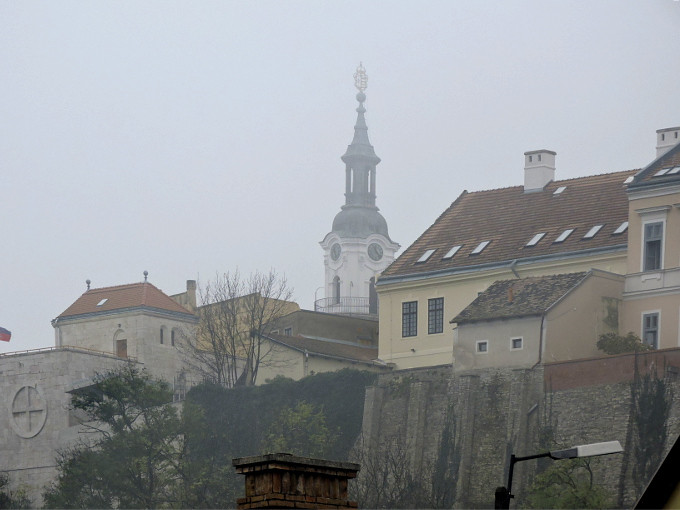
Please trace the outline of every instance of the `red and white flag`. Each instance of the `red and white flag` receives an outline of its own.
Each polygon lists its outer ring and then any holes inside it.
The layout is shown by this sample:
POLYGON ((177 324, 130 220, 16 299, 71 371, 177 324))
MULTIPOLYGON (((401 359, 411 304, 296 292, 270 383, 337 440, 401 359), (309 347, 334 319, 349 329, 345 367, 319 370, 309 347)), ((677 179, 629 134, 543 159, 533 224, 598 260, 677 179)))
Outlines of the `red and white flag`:
POLYGON ((2 341, 9 342, 11 337, 11 332, 8 330, 4 328, 0 327, 0 341, 2 341))

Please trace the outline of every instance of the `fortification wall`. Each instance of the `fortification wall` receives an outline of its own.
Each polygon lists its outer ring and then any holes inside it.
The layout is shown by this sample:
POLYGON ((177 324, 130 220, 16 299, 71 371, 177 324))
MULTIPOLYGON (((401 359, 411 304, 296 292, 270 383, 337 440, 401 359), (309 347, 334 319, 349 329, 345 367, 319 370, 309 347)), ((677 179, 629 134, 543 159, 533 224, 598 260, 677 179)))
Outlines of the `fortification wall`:
MULTIPOLYGON (((664 455, 680 432, 680 383, 677 376, 680 365, 680 349, 668 349, 647 354, 614 356, 538 366, 531 369, 487 369, 455 373, 448 367, 400 371, 380 376, 378 383, 366 392, 363 431, 364 440, 374 448, 388 437, 406 449, 410 472, 420 476, 429 490, 442 492, 438 487, 452 486, 452 494, 447 494, 449 506, 457 508, 493 507, 494 489, 506 484, 510 454, 528 455, 556 448, 618 439, 624 447, 625 454, 602 457, 592 462, 596 483, 606 486, 620 507, 632 506, 644 484, 633 474, 642 426, 647 426, 636 417, 631 391, 637 368, 638 392, 642 391, 639 377, 652 372, 666 383, 670 409, 666 423, 668 435, 661 449, 664 455)), ((513 479, 513 492, 518 496, 513 505, 517 505, 536 474, 554 461, 544 460, 517 463, 513 479)))

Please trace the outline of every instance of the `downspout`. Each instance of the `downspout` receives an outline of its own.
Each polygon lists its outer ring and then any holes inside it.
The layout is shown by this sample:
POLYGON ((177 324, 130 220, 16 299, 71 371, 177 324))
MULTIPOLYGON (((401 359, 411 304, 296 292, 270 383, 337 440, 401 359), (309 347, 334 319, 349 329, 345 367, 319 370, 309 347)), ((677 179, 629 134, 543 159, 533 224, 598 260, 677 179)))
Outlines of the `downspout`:
POLYGON ((514 275, 517 279, 521 279, 520 275, 518 273, 515 268, 515 267, 517 263, 517 259, 514 259, 510 264, 510 269, 514 275))
POLYGON ((542 364, 542 357, 544 346, 545 335, 544 334, 545 318, 547 314, 543 313, 541 319, 541 323, 539 339, 539 353, 538 360, 536 364, 532 366, 532 370, 538 365, 542 364))
POLYGON ((308 362, 309 354, 307 350, 308 349, 304 349, 304 353, 303 370, 303 374, 305 377, 309 375, 308 372, 308 362))

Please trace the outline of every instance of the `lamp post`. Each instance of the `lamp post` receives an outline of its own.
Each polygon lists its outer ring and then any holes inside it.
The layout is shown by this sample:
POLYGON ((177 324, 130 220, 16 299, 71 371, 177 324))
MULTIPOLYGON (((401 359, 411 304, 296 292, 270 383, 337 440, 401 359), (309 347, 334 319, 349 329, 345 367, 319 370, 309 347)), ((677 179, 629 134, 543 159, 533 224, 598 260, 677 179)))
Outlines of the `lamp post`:
POLYGON ((558 460, 585 457, 589 457, 624 452, 618 440, 578 446, 562 450, 558 450, 520 457, 513 454, 511 456, 508 477, 508 482, 506 487, 497 487, 495 494, 495 509, 509 509, 510 501, 514 496, 511 492, 514 465, 518 462, 540 458, 548 457, 554 460, 558 460))

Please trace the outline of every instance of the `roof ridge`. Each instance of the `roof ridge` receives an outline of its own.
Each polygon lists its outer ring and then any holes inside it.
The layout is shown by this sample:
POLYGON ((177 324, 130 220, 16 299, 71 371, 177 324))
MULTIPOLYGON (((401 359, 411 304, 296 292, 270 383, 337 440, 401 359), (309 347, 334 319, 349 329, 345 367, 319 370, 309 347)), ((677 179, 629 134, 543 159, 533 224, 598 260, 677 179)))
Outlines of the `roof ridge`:
MULTIPOLYGON (((599 177, 609 177, 613 178, 618 175, 622 175, 637 173, 640 169, 629 169, 624 171, 608 172, 584 176, 572 177, 564 179, 550 181, 545 187, 546 188, 552 185, 554 186, 559 184, 571 182, 579 180, 594 180, 599 177)), ((478 190, 467 192, 470 194, 476 194, 500 191, 506 191, 514 189, 523 189, 525 186, 521 185, 516 185, 482 190, 478 190)))
POLYGON ((149 285, 154 285, 148 282, 137 282, 131 283, 104 287, 98 288, 94 288, 86 290, 86 293, 95 293, 103 291, 109 291, 114 289, 118 289, 129 288, 141 285, 144 285, 144 283, 149 283, 149 285))

